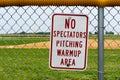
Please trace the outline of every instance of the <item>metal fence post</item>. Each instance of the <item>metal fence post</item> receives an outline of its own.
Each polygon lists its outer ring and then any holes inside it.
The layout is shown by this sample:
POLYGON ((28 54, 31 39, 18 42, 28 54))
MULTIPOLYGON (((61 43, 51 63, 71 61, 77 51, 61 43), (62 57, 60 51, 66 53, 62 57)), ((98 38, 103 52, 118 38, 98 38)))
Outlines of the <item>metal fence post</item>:
POLYGON ((104 8, 98 8, 98 80, 104 80, 104 8))

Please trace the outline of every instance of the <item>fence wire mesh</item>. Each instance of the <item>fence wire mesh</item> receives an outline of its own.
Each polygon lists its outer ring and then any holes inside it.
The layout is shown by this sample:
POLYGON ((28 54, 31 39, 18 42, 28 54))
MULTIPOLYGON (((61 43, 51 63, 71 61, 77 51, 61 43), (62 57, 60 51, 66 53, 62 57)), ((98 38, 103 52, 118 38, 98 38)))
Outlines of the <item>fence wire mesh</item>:
MULTIPOLYGON (((0 10, 0 63, 1 61, 0 68, 0 79, 3 80, 97 80, 98 78, 98 69, 97 71, 98 65, 98 53, 98 38, 97 40, 98 32, 98 9, 97 7, 93 7, 71 6, 46 6, 42 7, 34 6, 30 6, 18 7, 15 6, 11 7, 1 7, 0 10), (89 18, 89 39, 88 44, 89 42, 88 48, 89 46, 88 57, 88 63, 87 68, 86 70, 81 72, 75 71, 67 71, 51 70, 48 65, 49 65, 49 54, 50 42, 49 44, 50 39, 51 23, 51 18, 54 13, 81 14, 86 14, 89 18)), ((104 17, 104 39, 105 45, 104 43, 105 51, 105 62, 104 66, 105 70, 105 80, 120 80, 120 53, 119 55, 120 49, 120 7, 107 7, 103 10, 105 10, 104 17)))

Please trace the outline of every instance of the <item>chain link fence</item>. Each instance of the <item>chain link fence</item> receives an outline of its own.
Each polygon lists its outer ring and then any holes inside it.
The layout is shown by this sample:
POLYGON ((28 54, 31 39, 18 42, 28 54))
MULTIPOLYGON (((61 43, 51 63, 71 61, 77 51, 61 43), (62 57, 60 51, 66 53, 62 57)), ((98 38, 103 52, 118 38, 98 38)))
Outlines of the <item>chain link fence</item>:
MULTIPOLYGON (((0 68, 0 79, 3 80, 97 80, 98 78, 98 53, 98 38, 97 40, 98 34, 98 7, 93 7, 71 6, 46 6, 42 7, 36 6, 30 6, 18 7, 15 6, 11 7, 1 7, 0 10, 0 63, 1 61, 0 68), (49 67, 49 54, 50 42, 49 44, 50 39, 51 23, 51 18, 54 13, 81 14, 86 14, 89 18, 89 39, 88 44, 89 42, 88 48, 89 46, 88 55, 88 63, 87 68, 86 70, 81 72, 77 71, 67 71, 51 70, 49 67)), ((104 53, 105 58, 105 62, 104 66, 105 70, 105 80, 120 80, 120 53, 119 55, 120 49, 120 7, 105 7, 104 10, 104 39, 105 55, 104 53)))

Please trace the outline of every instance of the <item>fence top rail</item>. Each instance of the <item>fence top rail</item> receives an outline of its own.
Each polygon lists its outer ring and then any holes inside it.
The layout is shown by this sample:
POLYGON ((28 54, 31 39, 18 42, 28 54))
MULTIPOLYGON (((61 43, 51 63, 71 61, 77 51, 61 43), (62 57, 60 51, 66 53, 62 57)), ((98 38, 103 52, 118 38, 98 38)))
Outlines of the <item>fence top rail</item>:
POLYGON ((101 7, 116 6, 120 6, 120 0, 0 0, 0 5, 1 7, 10 6, 97 6, 101 7))

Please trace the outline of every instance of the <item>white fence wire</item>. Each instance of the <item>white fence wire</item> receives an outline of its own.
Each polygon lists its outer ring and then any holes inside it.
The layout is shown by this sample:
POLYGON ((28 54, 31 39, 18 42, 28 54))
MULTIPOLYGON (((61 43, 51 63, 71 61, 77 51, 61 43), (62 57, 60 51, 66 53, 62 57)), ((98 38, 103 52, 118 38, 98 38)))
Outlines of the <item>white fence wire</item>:
MULTIPOLYGON (((18 7, 14 6, 12 7, 1 7, 0 10, 0 63, 1 61, 0 68, 0 72, 1 80, 54 80, 97 80, 98 78, 97 72, 98 63, 97 59, 98 55, 97 56, 98 50, 97 52, 98 46, 98 38, 97 40, 98 32, 98 8, 96 7, 92 7, 72 6, 47 6, 41 7, 43 6, 30 6, 18 7), (48 63, 49 55, 50 40, 51 22, 51 18, 54 13, 58 13, 77 14, 84 14, 88 16, 89 18, 89 39, 88 44, 89 42, 88 49, 89 47, 88 58, 88 66, 87 70, 83 71, 84 72, 64 71, 57 71, 49 69, 48 63)), ((105 7, 104 10, 104 39, 105 45, 104 43, 105 51, 105 62, 104 66, 105 70, 105 80, 120 80, 120 53, 119 55, 120 49, 120 7, 105 7)))

